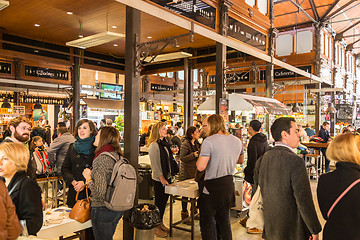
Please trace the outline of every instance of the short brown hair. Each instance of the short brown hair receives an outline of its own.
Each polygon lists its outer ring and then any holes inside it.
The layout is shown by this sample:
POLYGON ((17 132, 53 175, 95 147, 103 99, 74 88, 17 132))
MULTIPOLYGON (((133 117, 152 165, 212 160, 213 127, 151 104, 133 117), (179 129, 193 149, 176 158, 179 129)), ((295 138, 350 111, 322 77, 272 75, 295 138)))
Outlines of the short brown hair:
POLYGON ((7 158, 14 163, 18 171, 27 171, 27 168, 30 157, 30 155, 29 151, 27 147, 21 143, 7 142, 3 142, 5 143, 0 144, 0 151, 2 151, 7 158))
POLYGON ((340 134, 334 138, 334 139, 329 145, 326 152, 326 155, 330 160, 340 162, 348 162, 355 163, 359 165, 360 165, 360 136, 350 133, 346 133, 344 134, 340 134))
POLYGON ((120 136, 119 132, 115 127, 109 126, 103 126, 100 131, 100 137, 98 145, 95 151, 95 152, 99 152, 102 147, 109 144, 113 147, 114 147, 115 151, 122 155, 122 153, 120 145, 120 136))
POLYGON ((10 126, 13 126, 15 128, 21 123, 23 122, 28 123, 31 127, 32 125, 32 123, 28 118, 24 117, 16 117, 14 118, 13 118, 9 121, 8 125, 8 129, 10 130, 10 126))
POLYGON ((213 114, 207 118, 207 122, 209 126, 209 130, 210 128, 208 135, 209 136, 216 134, 220 131, 224 133, 225 134, 227 133, 225 125, 225 123, 224 119, 221 115, 217 114, 213 114))
POLYGON ((78 129, 82 124, 87 123, 88 123, 90 128, 91 134, 91 136, 95 136, 97 134, 97 130, 94 124, 91 120, 85 119, 81 119, 81 121, 80 119, 76 125, 74 135, 76 137, 78 137, 78 129))
POLYGON ((57 131, 58 133, 63 134, 68 132, 68 128, 66 127, 59 127, 57 131))

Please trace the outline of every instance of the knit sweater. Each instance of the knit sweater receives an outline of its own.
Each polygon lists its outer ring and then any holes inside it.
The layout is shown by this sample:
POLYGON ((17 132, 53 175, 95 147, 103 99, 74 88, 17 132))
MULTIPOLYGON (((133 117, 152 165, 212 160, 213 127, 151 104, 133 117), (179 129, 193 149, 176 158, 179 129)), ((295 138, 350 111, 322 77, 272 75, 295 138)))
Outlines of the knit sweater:
MULTIPOLYGON (((98 207, 105 206, 104 202, 106 193, 107 187, 110 182, 113 169, 115 164, 115 160, 109 156, 105 154, 101 154, 95 158, 93 162, 91 175, 92 181, 90 181, 89 186, 92 194, 91 201, 91 207, 98 207)), ((118 153, 114 152, 108 152, 112 154, 117 160, 119 157, 118 153)))

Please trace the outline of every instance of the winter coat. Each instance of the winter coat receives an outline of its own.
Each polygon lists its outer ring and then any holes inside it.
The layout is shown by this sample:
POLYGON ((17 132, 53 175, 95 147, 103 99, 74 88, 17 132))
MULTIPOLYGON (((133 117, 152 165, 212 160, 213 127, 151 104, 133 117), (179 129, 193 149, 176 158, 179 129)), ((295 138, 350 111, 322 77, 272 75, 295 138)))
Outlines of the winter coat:
POLYGON ((262 133, 258 133, 251 137, 251 138, 248 145, 247 152, 247 165, 245 169, 244 170, 245 176, 245 180, 250 183, 253 184, 254 182, 253 178, 256 161, 269 149, 269 145, 268 144, 266 135, 262 133))
POLYGON ((180 181, 190 179, 195 177, 196 168, 196 164, 197 158, 194 153, 200 149, 200 143, 196 140, 194 145, 193 145, 190 140, 186 139, 182 142, 180 150, 180 158, 181 162, 180 167, 180 181))
POLYGON ((10 182, 7 186, 9 193, 18 181, 22 181, 16 187, 10 195, 13 202, 16 207, 16 212, 19 219, 22 225, 24 226, 23 222, 27 223, 26 224, 27 230, 29 235, 35 235, 41 229, 43 222, 42 202, 41 197, 41 190, 37 183, 34 180, 30 179, 24 171, 20 171, 15 174, 10 182))
POLYGON ((55 138, 55 140, 51 143, 50 147, 47 152, 48 152, 48 155, 49 161, 53 169, 54 173, 58 174, 56 175, 61 175, 61 167, 64 161, 67 152, 71 143, 74 143, 75 139, 70 133, 65 133, 59 137, 55 138))
POLYGON ((318 234, 321 230, 321 228, 314 205, 309 181, 305 167, 304 161, 291 150, 284 146, 277 146, 267 151, 256 163, 254 178, 255 185, 261 186, 261 192, 263 200, 264 222, 264 227, 263 238, 267 240, 308 240, 311 234, 318 234))
POLYGON ((328 143, 329 138, 330 140, 330 135, 328 130, 324 129, 322 125, 320 131, 319 129, 318 137, 319 137, 324 140, 322 141, 326 143, 327 141, 328 143))
POLYGON ((16 208, 11 199, 9 195, 6 187, 3 181, 0 181, 0 217, 1 215, 0 222, 0 239, 6 240, 10 240, 17 239, 17 238, 20 234, 22 232, 22 228, 20 224, 19 220, 16 214, 16 208))
POLYGON ((354 163, 344 162, 336 162, 336 170, 322 175, 320 177, 317 188, 318 203, 323 217, 327 221, 324 227, 323 236, 323 240, 354 239, 360 239, 360 228, 357 226, 360 221, 360 208, 359 204, 360 200, 360 182, 349 191, 344 196, 333 209, 328 219, 327 214, 332 205, 343 192, 349 186, 356 180, 360 179, 360 166, 354 163))
MULTIPOLYGON (((73 180, 86 182, 86 180, 82 175, 84 168, 91 168, 92 164, 95 154, 93 153, 89 155, 79 154, 75 151, 73 142, 70 145, 61 168, 61 172, 64 180, 69 189, 67 200, 67 205, 72 208, 76 203, 75 199, 76 195, 76 192, 72 184, 71 184, 73 180)), ((86 192, 84 188, 79 194, 78 199, 82 199, 86 198, 86 192)))

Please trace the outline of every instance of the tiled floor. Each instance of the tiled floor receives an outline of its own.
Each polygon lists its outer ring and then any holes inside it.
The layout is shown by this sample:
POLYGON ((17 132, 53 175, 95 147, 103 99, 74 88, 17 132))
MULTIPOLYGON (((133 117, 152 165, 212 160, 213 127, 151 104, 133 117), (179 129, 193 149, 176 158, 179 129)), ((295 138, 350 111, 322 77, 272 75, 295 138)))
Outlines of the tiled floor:
MULTIPOLYGON (((239 224, 239 218, 238 214, 234 211, 232 211, 231 218, 231 222, 233 237, 234 240, 258 240, 262 239, 260 234, 247 234, 246 229, 239 224)), ((165 239, 180 240, 185 240, 190 239, 190 233, 175 229, 173 231, 173 237, 168 237, 165 239)), ((325 222, 320 213, 317 202, 316 195, 316 190, 317 182, 312 180, 311 181, 311 186, 316 209, 319 218, 322 225, 324 225, 325 222)), ((174 215, 175 221, 180 219, 181 203, 177 200, 174 205, 174 215)), ((114 236, 114 240, 118 240, 122 239, 122 226, 124 222, 120 221, 114 236)), ((200 229, 198 220, 195 223, 195 239, 201 239, 200 229)), ((169 207, 168 205, 165 214, 164 219, 165 225, 169 226, 169 207)), ((241 217, 245 214, 242 212, 241 217)), ((160 238, 155 238, 156 239, 162 239, 160 238)))

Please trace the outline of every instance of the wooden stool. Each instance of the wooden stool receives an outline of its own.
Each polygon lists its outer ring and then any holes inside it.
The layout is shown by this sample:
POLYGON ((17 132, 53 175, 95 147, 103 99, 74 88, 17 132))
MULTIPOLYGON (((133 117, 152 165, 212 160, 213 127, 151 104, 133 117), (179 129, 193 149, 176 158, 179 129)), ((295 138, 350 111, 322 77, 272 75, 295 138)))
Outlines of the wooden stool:
POLYGON ((307 154, 305 157, 305 164, 309 177, 309 178, 314 177, 317 181, 321 171, 321 157, 323 157, 319 154, 307 154), (314 169, 315 171, 313 172, 310 170, 314 169), (314 158, 314 162, 312 161, 314 158))

